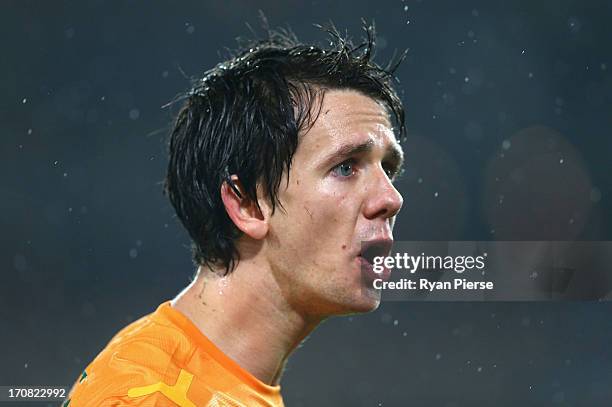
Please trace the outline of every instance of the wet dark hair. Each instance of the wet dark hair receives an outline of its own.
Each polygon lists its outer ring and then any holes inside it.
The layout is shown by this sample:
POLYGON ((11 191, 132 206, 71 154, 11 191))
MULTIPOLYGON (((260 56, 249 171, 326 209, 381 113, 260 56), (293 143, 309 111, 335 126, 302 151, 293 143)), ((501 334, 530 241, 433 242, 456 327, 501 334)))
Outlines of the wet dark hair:
POLYGON ((257 185, 261 186, 274 211, 277 204, 281 207, 277 194, 284 172, 289 176, 293 155, 297 148, 300 136, 310 128, 318 116, 324 91, 331 89, 349 89, 357 91, 380 102, 387 110, 399 140, 405 135, 403 104, 392 86, 395 70, 406 54, 392 59, 387 67, 383 68, 373 62, 375 39, 375 27, 364 23, 365 39, 356 46, 333 27, 320 27, 329 33, 329 47, 301 44, 290 30, 267 30, 267 38, 249 41, 228 60, 205 72, 202 78, 195 79, 192 89, 180 98, 185 101, 176 119, 169 141, 169 160, 164 189, 193 242, 193 259, 197 265, 225 267, 225 274, 232 271, 240 257, 234 242, 242 234, 228 216, 220 192, 222 184, 234 173, 238 176, 245 199, 253 200, 257 205, 257 185))

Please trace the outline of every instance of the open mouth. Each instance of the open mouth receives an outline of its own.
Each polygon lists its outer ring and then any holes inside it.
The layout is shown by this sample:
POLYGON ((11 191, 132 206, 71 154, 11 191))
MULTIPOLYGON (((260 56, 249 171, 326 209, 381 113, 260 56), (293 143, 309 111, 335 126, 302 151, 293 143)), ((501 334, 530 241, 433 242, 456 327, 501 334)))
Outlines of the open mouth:
POLYGON ((362 249, 358 256, 361 257, 369 263, 373 265, 375 261, 374 259, 378 257, 384 257, 388 256, 391 250, 394 241, 385 239, 386 240, 375 240, 364 242, 362 244, 362 249))
POLYGON ((384 266, 384 262, 383 258, 389 255, 393 244, 393 241, 389 239, 382 239, 376 240, 362 242, 362 248, 357 257, 360 260, 362 275, 368 279, 368 280, 379 279, 387 280, 390 275, 390 270, 384 266))

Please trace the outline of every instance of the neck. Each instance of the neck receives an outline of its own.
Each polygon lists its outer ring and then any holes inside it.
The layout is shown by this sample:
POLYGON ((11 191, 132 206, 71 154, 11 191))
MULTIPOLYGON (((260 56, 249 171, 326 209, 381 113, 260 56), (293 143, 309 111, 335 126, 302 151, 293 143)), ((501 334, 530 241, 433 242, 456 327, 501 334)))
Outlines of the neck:
POLYGON ((321 318, 311 318, 302 314, 285 301, 281 290, 271 273, 248 260, 241 260, 233 271, 223 278, 220 273, 200 267, 195 280, 172 301, 172 306, 184 314, 219 348, 242 367, 264 383, 271 385, 278 385, 286 362, 290 354, 317 325, 321 322, 321 318))

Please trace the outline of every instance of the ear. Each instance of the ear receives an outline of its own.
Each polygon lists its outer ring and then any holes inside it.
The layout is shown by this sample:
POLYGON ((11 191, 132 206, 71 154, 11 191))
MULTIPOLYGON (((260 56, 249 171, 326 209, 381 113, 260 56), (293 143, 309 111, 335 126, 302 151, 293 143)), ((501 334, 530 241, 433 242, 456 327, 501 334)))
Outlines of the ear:
POLYGON ((243 188, 238 179, 237 175, 231 175, 231 179, 233 183, 240 192, 241 198, 225 180, 221 186, 221 197, 228 215, 237 228, 250 237, 254 239, 262 239, 268 234, 268 222, 258 207, 256 202, 248 198, 243 188))

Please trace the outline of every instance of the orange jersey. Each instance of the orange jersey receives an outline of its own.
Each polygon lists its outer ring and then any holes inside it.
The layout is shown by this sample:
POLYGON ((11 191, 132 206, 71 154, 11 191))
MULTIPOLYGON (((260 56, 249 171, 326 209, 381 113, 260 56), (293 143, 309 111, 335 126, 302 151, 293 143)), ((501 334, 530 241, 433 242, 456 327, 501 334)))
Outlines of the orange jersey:
POLYGON ((181 407, 230 406, 235 407, 250 406, 284 406, 279 387, 267 385, 242 368, 219 349, 184 315, 172 307, 169 301, 160 305, 156 311, 127 326, 116 335, 80 376, 62 407, 111 407, 134 406, 149 407, 156 406, 181 407))

